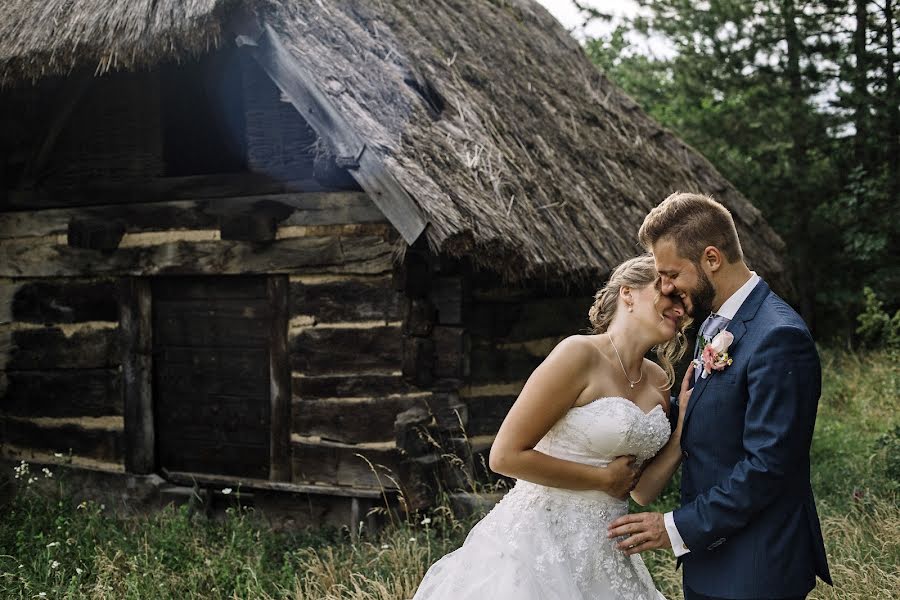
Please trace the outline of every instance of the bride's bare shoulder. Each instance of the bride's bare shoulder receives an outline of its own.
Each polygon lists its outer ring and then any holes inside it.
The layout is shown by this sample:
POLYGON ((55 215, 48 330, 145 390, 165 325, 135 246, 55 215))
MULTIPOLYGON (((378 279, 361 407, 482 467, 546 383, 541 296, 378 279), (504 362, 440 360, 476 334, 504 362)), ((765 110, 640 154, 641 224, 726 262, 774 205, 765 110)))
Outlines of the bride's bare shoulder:
POLYGON ((571 361, 582 363, 596 360, 598 353, 598 348, 595 341, 590 338, 593 336, 583 335, 572 335, 563 339, 558 343, 549 354, 548 359, 571 361))
POLYGON ((576 334, 564 338, 554 347, 554 352, 559 351, 569 353, 579 353, 595 355, 599 350, 598 343, 595 335, 588 335, 576 334))

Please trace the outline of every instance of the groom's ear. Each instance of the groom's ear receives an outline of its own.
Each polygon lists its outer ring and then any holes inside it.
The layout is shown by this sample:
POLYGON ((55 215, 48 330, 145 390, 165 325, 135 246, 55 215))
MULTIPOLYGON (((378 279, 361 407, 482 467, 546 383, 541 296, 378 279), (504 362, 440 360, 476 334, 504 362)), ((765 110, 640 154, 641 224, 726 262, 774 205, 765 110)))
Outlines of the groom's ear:
POLYGON ((716 246, 707 246, 704 250, 701 259, 701 264, 705 266, 707 271, 715 272, 720 269, 724 262, 724 255, 716 246))

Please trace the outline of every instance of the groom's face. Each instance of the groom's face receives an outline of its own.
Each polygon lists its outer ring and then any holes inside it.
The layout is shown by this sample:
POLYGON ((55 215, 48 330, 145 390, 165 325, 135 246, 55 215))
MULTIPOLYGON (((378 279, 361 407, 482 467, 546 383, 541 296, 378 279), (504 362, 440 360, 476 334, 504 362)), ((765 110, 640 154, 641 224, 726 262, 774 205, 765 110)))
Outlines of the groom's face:
POLYGON ((700 316, 711 312, 715 296, 715 290, 709 278, 695 262, 681 256, 677 251, 675 244, 669 240, 660 240, 652 248, 657 270, 660 276, 660 288, 662 293, 666 295, 674 295, 681 298, 688 316, 700 316))

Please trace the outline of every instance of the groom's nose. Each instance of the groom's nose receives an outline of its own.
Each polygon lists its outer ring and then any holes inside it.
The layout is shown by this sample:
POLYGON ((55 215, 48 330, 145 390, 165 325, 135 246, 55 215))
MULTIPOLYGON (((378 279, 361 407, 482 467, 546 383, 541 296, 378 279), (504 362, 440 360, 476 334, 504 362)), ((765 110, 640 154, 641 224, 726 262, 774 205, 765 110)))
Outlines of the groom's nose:
POLYGON ((667 296, 671 295, 675 292, 675 288, 672 282, 668 277, 664 275, 660 275, 660 290, 662 294, 667 296))

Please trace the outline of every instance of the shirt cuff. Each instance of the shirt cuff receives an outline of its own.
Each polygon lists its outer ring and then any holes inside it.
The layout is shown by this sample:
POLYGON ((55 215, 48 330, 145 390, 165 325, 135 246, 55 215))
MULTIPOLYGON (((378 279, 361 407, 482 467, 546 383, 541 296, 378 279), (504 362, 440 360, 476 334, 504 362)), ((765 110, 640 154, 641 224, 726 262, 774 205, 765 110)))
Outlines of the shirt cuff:
POLYGON ((664 520, 665 528, 670 539, 673 550, 676 557, 679 557, 690 552, 679 533, 675 524, 674 519, 673 512, 669 512, 664 514, 664 520))

